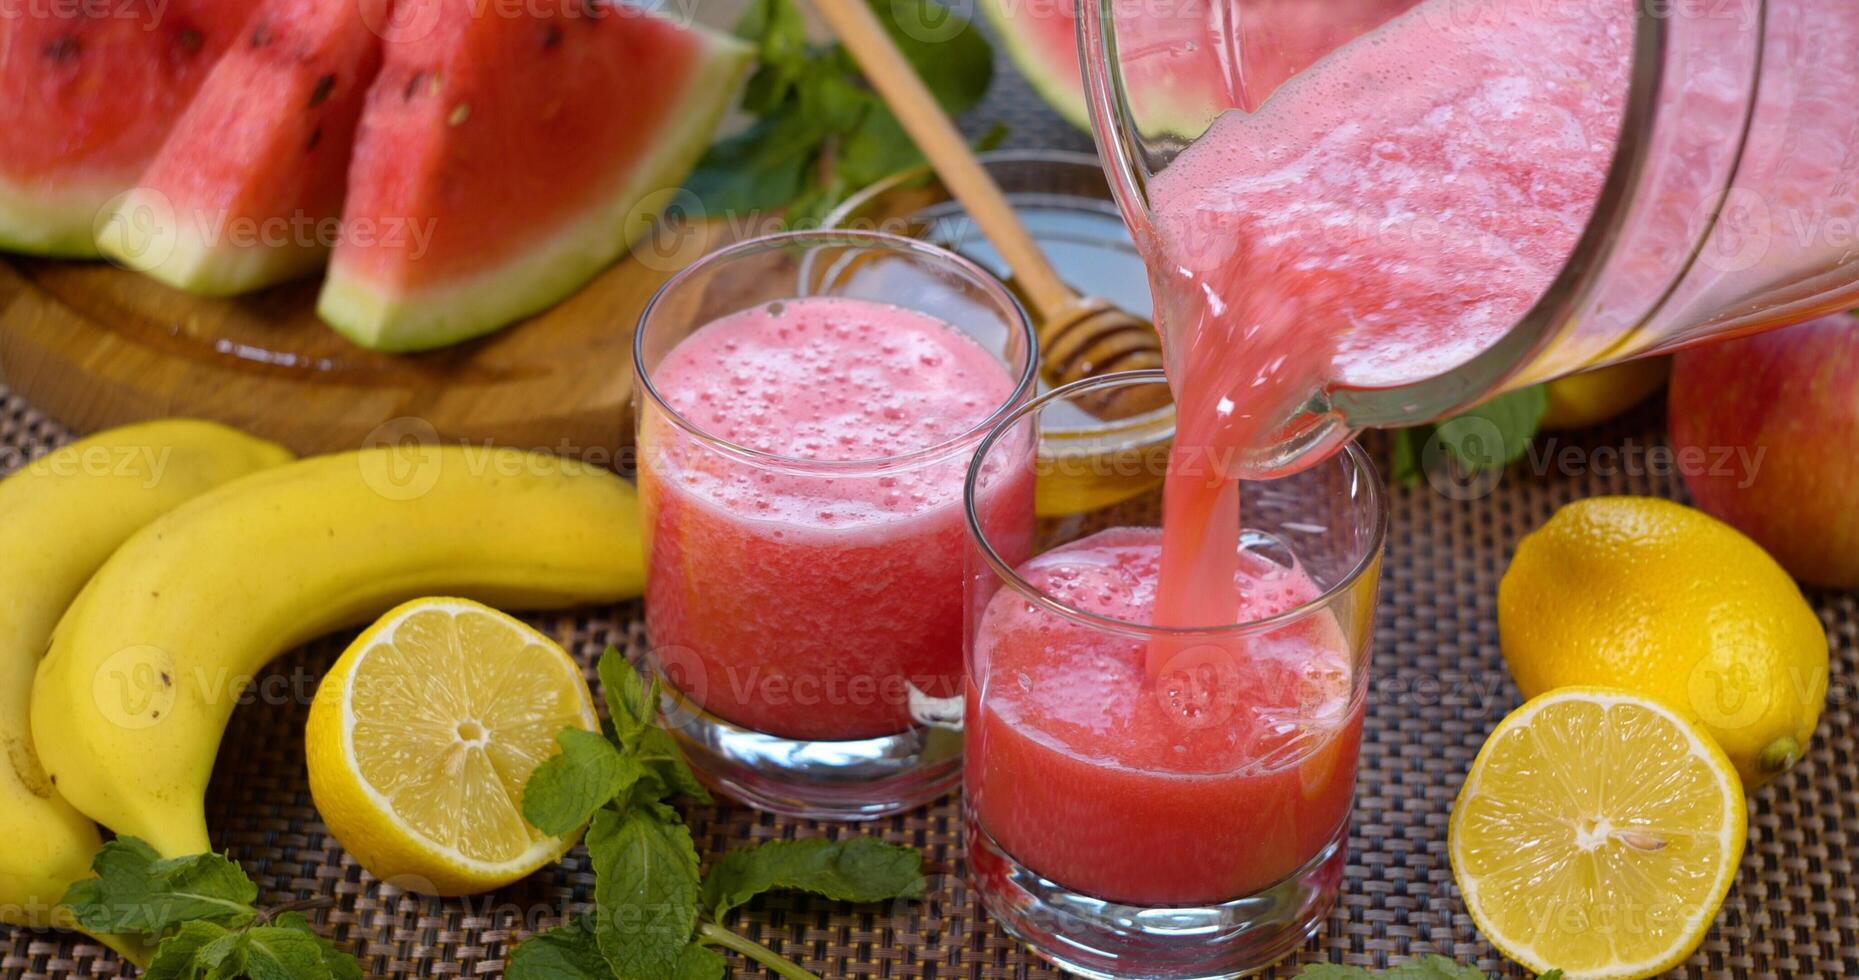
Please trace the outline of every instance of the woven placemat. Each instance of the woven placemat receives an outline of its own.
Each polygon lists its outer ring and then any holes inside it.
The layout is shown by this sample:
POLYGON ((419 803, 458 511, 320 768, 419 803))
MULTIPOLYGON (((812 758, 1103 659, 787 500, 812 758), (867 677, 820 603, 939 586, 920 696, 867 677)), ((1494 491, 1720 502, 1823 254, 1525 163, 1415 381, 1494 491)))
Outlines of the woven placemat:
MULTIPOLYGON (((1485 734, 1519 699, 1498 654, 1495 608, 1497 582, 1518 539, 1570 500, 1609 492, 1683 497, 1677 477, 1646 466, 1645 448, 1658 442, 1664 423, 1656 405, 1603 430, 1560 439, 1547 464, 1521 463, 1493 487, 1392 491, 1393 520, 1374 647, 1374 668, 1343 899, 1320 934, 1272 975, 1295 975, 1298 963, 1323 961, 1378 967, 1434 951, 1502 975, 1522 976, 1477 935, 1453 884, 1444 848, 1451 802, 1485 734)), ((278 660, 256 686, 276 694, 238 709, 228 732, 208 801, 215 837, 261 884, 265 904, 334 895, 338 905, 316 915, 320 930, 360 956, 368 976, 498 977, 511 945, 590 902, 593 877, 582 848, 561 865, 493 895, 443 901, 407 893, 367 876, 326 832, 308 795, 301 739, 315 682, 349 639, 338 635, 278 660)), ((1752 800, 1751 841, 1738 879, 1711 937, 1678 975, 1717 978, 1859 977, 1859 904, 1847 840, 1859 830, 1859 769, 1853 701, 1859 672, 1859 594, 1810 593, 1833 642, 1829 705, 1806 760, 1752 800)), ((1007 937, 982 914, 963 880, 959 801, 952 799, 860 829, 780 818, 733 806, 687 811, 701 853, 711 855, 761 840, 867 832, 921 849, 938 869, 927 901, 865 909, 782 895, 759 901, 730 924, 823 977, 996 980, 1062 976, 1007 937)), ((115 954, 77 937, 0 928, 0 976, 126 976, 115 954)), ((993 93, 970 120, 977 131, 1005 119, 1009 146, 1089 149, 1089 140, 1054 117, 1004 65, 993 93)), ((645 640, 636 603, 531 620, 589 666, 608 642, 638 653, 645 640)), ((0 474, 70 438, 64 429, 0 388, 0 474)), ((757 966, 733 958, 735 977, 772 977, 757 966)))
MULTIPOLYGON (((1518 975, 1476 934, 1452 882, 1444 848, 1451 802, 1484 736, 1519 699, 1500 660, 1495 627, 1495 588, 1516 541, 1567 501, 1607 492, 1681 496, 1673 476, 1623 471, 1608 449, 1655 444, 1663 422, 1655 406, 1611 427, 1560 442, 1552 458, 1584 461, 1538 474, 1527 459, 1482 496, 1451 487, 1395 491, 1356 808, 1342 903, 1297 960, 1383 966, 1420 953, 1439 952, 1501 974, 1518 975)), ((581 848, 559 867, 490 896, 439 901, 376 882, 345 854, 320 822, 308 792, 301 742, 310 692, 348 637, 321 640, 278 661, 257 687, 269 695, 239 709, 229 729, 208 803, 216 839, 261 883, 266 904, 333 894, 338 906, 318 914, 322 930, 361 956, 370 976, 499 976, 510 945, 590 901, 593 876, 581 848)), ((1859 794, 1853 698, 1859 662, 1859 594, 1812 592, 1835 649, 1828 709, 1805 762, 1753 798, 1750 849, 1721 918, 1684 976, 1765 978, 1859 976, 1859 905, 1848 844, 1859 794)), ((870 832, 923 850, 939 873, 927 902, 864 909, 786 896, 758 902, 734 925, 825 978, 1044 978, 1060 976, 1005 936, 981 913, 964 883, 958 799, 952 798, 862 829, 780 818, 733 806, 688 811, 700 851, 708 855, 766 839, 870 832)), ((0 970, 7 977, 123 975, 115 955, 78 937, 7 930, 0 970)), ((531 620, 589 665, 608 642, 638 652, 644 641, 638 606, 629 604, 531 620)), ((8 471, 69 438, 64 430, 0 388, 0 471, 8 471)), ((738 959, 738 977, 769 976, 738 959)))

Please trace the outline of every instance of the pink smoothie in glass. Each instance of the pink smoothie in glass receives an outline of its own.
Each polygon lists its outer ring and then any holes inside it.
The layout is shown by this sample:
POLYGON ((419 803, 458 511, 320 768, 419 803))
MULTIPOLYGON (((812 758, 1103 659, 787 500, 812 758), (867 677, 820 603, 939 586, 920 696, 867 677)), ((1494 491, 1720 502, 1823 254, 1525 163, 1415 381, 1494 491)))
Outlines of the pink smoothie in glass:
MULTIPOLYGON (((642 429, 639 479, 649 538, 646 608, 652 643, 668 673, 702 708, 740 727, 793 739, 844 740, 896 734, 912 725, 911 702, 961 695, 961 595, 965 539, 961 484, 978 436, 964 438, 1015 395, 1016 381, 994 355, 942 320, 901 307, 845 298, 806 298, 766 304, 708 323, 680 342, 651 373, 654 387, 673 410, 706 435, 763 455, 750 458, 699 439, 648 406, 642 429)), ((999 533, 1023 544, 1030 536, 1030 477, 1006 481, 981 504, 989 521, 1027 523, 999 533)))
MULTIPOLYGON (((975 818, 1009 855, 1042 876, 1090 896, 1135 905, 1172 906, 1220 903, 1265 889, 1308 862, 1341 831, 1352 802, 1363 705, 1351 702, 1352 655, 1335 618, 1323 611, 1262 634, 1198 640, 1187 646, 1222 672, 1192 700, 1151 686, 1145 674, 1146 644, 1049 613, 1005 586, 985 605, 973 642, 966 786, 975 818)), ((1026 582, 1071 607, 1127 622, 1149 623, 1156 604, 1162 537, 1155 529, 1110 529, 1042 554, 1018 568, 1026 582)), ((1301 569, 1241 551, 1225 594, 1234 604, 1232 622, 1260 620, 1317 598, 1320 590, 1301 569)))

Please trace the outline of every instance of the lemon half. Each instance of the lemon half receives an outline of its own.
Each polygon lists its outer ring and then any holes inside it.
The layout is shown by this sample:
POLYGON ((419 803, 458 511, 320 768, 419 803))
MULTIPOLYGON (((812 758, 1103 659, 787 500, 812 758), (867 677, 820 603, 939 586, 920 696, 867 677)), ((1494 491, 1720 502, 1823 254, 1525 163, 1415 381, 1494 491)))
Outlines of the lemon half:
POLYGON ((392 610, 355 640, 324 679, 311 712, 306 738, 309 779, 315 803, 334 836, 372 875, 411 890, 446 896, 480 893, 514 881, 560 859, 575 839, 546 836, 524 821, 519 806, 530 773, 558 750, 554 737, 565 727, 599 728, 592 698, 578 665, 551 639, 507 615, 466 599, 419 599, 392 610))
POLYGON ((1530 701, 1504 719, 1486 740, 1455 803, 1450 826, 1450 862, 1466 904, 1479 929, 1503 955, 1540 974, 1559 967, 1570 978, 1641 978, 1654 976, 1683 962, 1706 936, 1733 880, 1746 843, 1745 795, 1734 767, 1706 732, 1665 705, 1631 694, 1599 688, 1563 688, 1530 701))

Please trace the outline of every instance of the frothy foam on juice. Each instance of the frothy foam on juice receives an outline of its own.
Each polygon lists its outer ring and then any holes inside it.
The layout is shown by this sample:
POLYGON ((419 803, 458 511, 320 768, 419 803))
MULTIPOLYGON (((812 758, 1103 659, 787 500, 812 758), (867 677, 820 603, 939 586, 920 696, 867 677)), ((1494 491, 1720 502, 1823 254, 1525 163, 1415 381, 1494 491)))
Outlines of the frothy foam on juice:
MULTIPOLYGON (((937 446, 970 432, 1010 396, 1014 383, 996 359, 964 333, 925 313, 862 300, 822 297, 765 304, 707 324, 680 343, 653 372, 665 402, 709 436, 764 454, 817 463, 886 459, 937 446)), ((784 473, 781 469, 682 464, 693 459, 687 439, 657 445, 677 458, 670 467, 685 490, 739 515, 839 530, 906 517, 958 503, 966 457, 961 454, 919 466, 903 466, 874 479, 826 481, 831 471, 784 473)))

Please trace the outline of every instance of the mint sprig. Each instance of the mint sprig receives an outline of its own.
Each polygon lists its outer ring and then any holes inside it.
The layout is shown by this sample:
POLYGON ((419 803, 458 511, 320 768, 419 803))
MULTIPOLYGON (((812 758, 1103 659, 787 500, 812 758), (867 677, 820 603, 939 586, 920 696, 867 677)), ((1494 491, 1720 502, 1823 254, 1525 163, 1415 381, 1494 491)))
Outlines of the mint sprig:
POLYGON ((794 980, 819 980, 793 962, 718 924, 729 911, 770 890, 801 890, 845 901, 868 902, 921 895, 925 885, 919 853, 872 839, 772 842, 726 854, 703 876, 690 830, 667 800, 676 797, 710 800, 657 719, 658 687, 644 682, 620 652, 609 647, 597 665, 610 718, 605 735, 561 733, 562 752, 535 770, 524 790, 523 813, 540 831, 567 834, 592 820, 585 840, 596 877, 595 908, 571 922, 528 939, 513 949, 505 970, 511 980, 721 980, 728 973, 723 948, 755 960, 776 975, 794 980))
POLYGON ((1424 484, 1427 474, 1426 446, 1435 440, 1467 475, 1506 467, 1526 455, 1548 406, 1547 393, 1541 385, 1502 394, 1441 423, 1391 430, 1391 479, 1398 485, 1413 487, 1424 484))
MULTIPOLYGON (((761 65, 745 87, 740 107, 757 120, 746 130, 714 143, 685 185, 711 214, 782 210, 795 225, 816 222, 853 191, 925 162, 884 101, 864 83, 855 61, 841 46, 809 44, 804 20, 794 0, 754 0, 736 25, 735 34, 756 46, 761 65)), ((992 82, 992 47, 977 28, 934 0, 876 0, 871 4, 893 39, 946 111, 957 115, 978 103, 992 82)), ((984 138, 983 145, 999 141, 999 129, 984 138)))
POLYGON ((529 823, 545 833, 561 838, 587 825, 598 808, 624 794, 646 774, 645 766, 634 756, 624 753, 602 733, 567 727, 555 739, 562 751, 539 766, 527 785, 522 802, 522 814, 529 823))
POLYGON ((91 864, 98 877, 74 883, 62 900, 79 924, 91 932, 141 936, 160 941, 143 976, 149 980, 218 980, 247 976, 259 980, 360 980, 361 971, 356 959, 316 933, 296 904, 262 912, 254 906, 259 890, 237 863, 222 855, 209 853, 166 859, 138 838, 120 837, 103 845, 91 864))
POLYGON ((165 860, 149 845, 137 838, 125 837, 106 842, 91 861, 97 877, 73 883, 63 900, 82 927, 93 932, 157 936, 188 921, 210 922, 239 927, 256 918, 257 888, 233 860, 211 853, 165 860))
POLYGON ((835 900, 861 903, 920 896, 924 886, 920 854, 864 836, 843 841, 815 839, 771 842, 729 853, 717 862, 703 881, 702 902, 706 912, 719 920, 731 910, 770 890, 805 891, 835 900))

